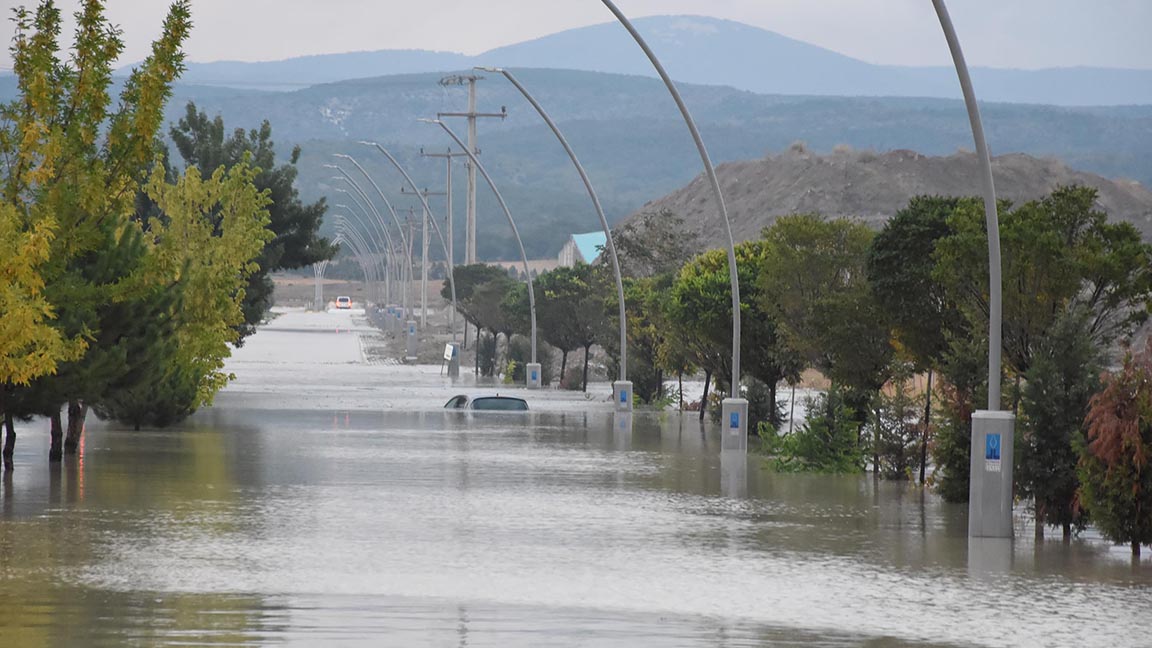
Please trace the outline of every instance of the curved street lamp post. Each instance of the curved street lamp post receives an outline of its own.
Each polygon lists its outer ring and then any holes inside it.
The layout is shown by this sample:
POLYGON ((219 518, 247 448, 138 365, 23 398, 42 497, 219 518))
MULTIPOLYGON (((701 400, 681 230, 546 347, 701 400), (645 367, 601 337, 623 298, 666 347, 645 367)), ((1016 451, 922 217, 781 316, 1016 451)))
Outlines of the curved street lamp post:
POLYGON ((740 299, 737 265, 730 221, 716 174, 705 146, 694 121, 676 86, 646 42, 628 19, 611 0, 601 0, 625 28, 644 52, 661 78, 676 104, 696 146, 719 211, 725 226, 728 242, 728 254, 732 307, 732 366, 730 396, 722 401, 722 449, 743 451, 747 450, 747 423, 748 401, 740 397, 740 344, 741 340, 740 299))
POLYGON ((970 447, 969 512, 968 537, 1012 538, 1014 415, 1001 409, 1002 297, 1001 257, 997 205, 990 158, 975 93, 961 47, 944 0, 932 0, 952 57, 962 91, 981 170, 989 256, 989 312, 988 409, 973 413, 970 447))
POLYGON ((579 161, 575 153, 558 127, 541 105, 515 77, 511 72, 503 68, 476 66, 477 70, 501 74, 520 91, 549 127, 569 157, 579 174, 593 204, 606 238, 606 249, 612 264, 617 291, 619 311, 620 359, 620 371, 619 380, 613 383, 613 401, 615 409, 628 411, 632 410, 632 386, 627 377, 627 338, 626 305, 621 273, 616 250, 612 237, 612 233, 598 197, 584 168, 579 161))
POLYGON ((531 360, 526 369, 526 381, 529 388, 539 388, 541 384, 541 367, 537 360, 537 324, 534 289, 532 278, 524 246, 515 222, 502 196, 490 176, 474 154, 465 144, 443 121, 436 119, 421 119, 420 122, 439 125, 467 154, 475 169, 479 171, 488 184, 505 214, 512 230, 520 251, 527 283, 530 312, 531 346, 531 360))

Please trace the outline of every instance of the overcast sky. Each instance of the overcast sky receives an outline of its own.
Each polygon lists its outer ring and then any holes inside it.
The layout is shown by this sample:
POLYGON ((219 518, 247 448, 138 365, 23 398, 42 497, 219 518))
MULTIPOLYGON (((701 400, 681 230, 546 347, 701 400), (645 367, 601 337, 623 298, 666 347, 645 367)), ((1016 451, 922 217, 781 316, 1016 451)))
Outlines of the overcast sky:
MULTIPOLYGON (((598 0, 192 0, 195 28, 186 48, 190 61, 241 60, 271 60, 311 54, 384 49, 433 49, 472 54, 570 28, 611 21, 611 15, 598 0)), ((950 10, 971 65, 1026 68, 1076 66, 1152 68, 1152 0, 950 0, 950 10)), ((873 63, 909 65, 949 65, 949 59, 930 0, 616 0, 619 7, 630 17, 665 14, 700 14, 739 21, 806 41, 873 63)), ((108 16, 124 29, 127 48, 122 64, 141 60, 159 29, 167 4, 161 0, 107 0, 108 16)), ((10 69, 11 21, 0 22, 1 69, 10 69)), ((34 0, 0 0, 5 8, 19 4, 35 5, 34 0)), ((63 0, 56 3, 70 14, 80 2, 63 0)))

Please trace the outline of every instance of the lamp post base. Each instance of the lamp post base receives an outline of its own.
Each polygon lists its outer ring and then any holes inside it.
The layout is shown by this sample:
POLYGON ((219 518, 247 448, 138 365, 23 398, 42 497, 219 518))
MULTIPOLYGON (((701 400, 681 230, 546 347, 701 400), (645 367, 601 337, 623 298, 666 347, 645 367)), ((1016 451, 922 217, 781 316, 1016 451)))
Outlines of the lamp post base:
POLYGON ((528 389, 540 389, 542 384, 542 371, 541 364, 537 363, 527 363, 526 368, 526 384, 528 389))
POLYGON ((971 439, 969 505, 969 538, 1013 538, 1012 514, 1013 494, 1014 415, 1007 411, 980 410, 973 413, 971 439))
POLYGON ((614 381, 612 384, 614 409, 617 411, 633 411, 633 383, 630 381, 614 381))

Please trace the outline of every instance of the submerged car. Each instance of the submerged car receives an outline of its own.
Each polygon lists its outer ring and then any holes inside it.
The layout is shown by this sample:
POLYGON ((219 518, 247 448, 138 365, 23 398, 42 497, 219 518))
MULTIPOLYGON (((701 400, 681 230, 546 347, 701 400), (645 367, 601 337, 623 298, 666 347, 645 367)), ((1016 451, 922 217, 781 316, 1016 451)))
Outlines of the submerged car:
POLYGON ((338 309, 352 309, 352 299, 348 296, 337 296, 335 303, 335 307, 338 309))
POLYGON ((448 409, 483 411, 528 411, 528 405, 524 399, 499 395, 470 397, 466 395, 458 395, 450 399, 443 408, 448 409))

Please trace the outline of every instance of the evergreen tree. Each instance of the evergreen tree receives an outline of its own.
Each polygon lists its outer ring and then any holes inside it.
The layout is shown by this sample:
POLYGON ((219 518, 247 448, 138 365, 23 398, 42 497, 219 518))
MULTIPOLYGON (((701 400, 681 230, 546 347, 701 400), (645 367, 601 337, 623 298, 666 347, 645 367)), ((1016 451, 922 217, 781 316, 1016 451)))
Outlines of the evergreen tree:
POLYGON ((1022 395, 1023 416, 1015 476, 1019 495, 1033 498, 1036 520, 1036 536, 1042 538, 1044 525, 1061 526, 1065 538, 1070 538, 1073 528, 1082 529, 1086 521, 1080 510, 1077 494, 1079 483, 1077 475, 1078 450, 1084 443, 1084 423, 1090 399, 1099 386, 1098 352, 1090 337, 1087 313, 1074 310, 1058 320, 1036 349, 1022 395))
POLYGON ((258 270, 251 273, 244 288, 242 308, 245 320, 237 326, 240 333, 237 343, 255 331, 255 326, 263 319, 271 305, 273 285, 269 274, 277 271, 305 267, 334 257, 337 247, 317 234, 327 207, 323 199, 311 204, 302 203, 294 183, 298 173, 297 164, 301 150, 299 146, 294 147, 287 163, 277 165, 271 126, 266 119, 258 129, 247 130, 238 128, 228 135, 221 116, 210 119, 206 113, 198 112, 194 103, 188 102, 185 115, 169 133, 186 167, 197 167, 205 178, 219 168, 229 169, 244 161, 258 170, 253 181, 258 190, 268 192, 269 228, 273 235, 256 260, 258 270))

